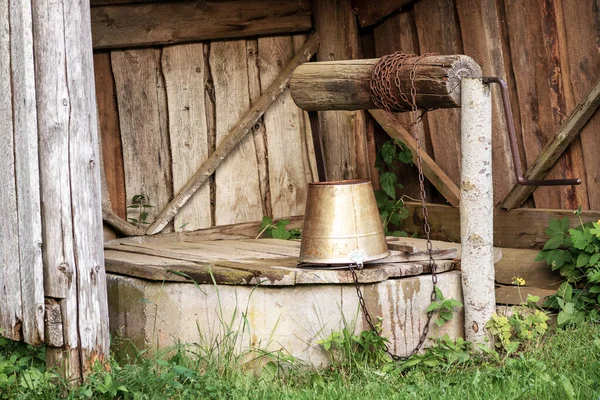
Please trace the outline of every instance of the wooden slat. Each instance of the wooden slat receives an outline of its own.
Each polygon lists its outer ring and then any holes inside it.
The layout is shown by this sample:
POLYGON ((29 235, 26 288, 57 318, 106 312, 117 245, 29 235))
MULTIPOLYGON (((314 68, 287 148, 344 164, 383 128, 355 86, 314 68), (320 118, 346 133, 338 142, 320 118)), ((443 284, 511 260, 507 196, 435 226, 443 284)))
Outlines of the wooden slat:
MULTIPOLYGON (((352 0, 353 6, 357 15, 360 26, 364 27, 375 24, 390 14, 400 9, 404 6, 412 2, 413 0, 381 0, 376 2, 369 0, 352 0)), ((393 18, 393 16, 383 22, 393 18)))
MULTIPOLYGON (((528 167, 532 164, 546 143, 551 140, 570 110, 567 107, 562 77, 561 49, 558 44, 557 22, 553 3, 533 2, 525 2, 506 0, 505 5, 511 49, 511 56, 520 108, 522 132, 525 154, 528 167)), ((576 189, 572 187, 539 187, 532 193, 537 208, 573 209, 581 205, 588 207, 587 189, 584 184, 576 189)), ((575 141, 571 147, 558 162, 548 175, 549 179, 580 177, 584 174, 580 145, 575 141)))
MULTIPOLYGON (((418 40, 413 18, 411 12, 401 12, 387 18, 379 24, 374 27, 374 36, 375 56, 378 57, 398 51, 408 54, 419 54, 418 40)), ((414 126, 412 113, 395 113, 396 118, 400 121, 404 128, 414 136, 418 137, 419 141, 424 152, 431 148, 429 133, 425 128, 424 122, 427 118, 426 113, 423 117, 424 121, 420 121, 414 126)), ((397 170, 397 175, 401 177, 400 182, 403 186, 401 193, 416 198, 420 196, 420 187, 415 167, 399 163, 397 170)), ((428 195, 430 191, 430 185, 426 185, 428 195)), ((360 7, 359 9, 359 22, 360 20, 360 7)), ((372 8, 375 3, 370 3, 372 8)))
MULTIPOLYGON (((262 206, 255 149, 252 137, 246 136, 218 168, 215 175, 216 187, 215 224, 220 225, 256 220, 262 218, 262 206)), ((248 69, 246 57, 246 41, 229 41, 227 42, 215 42, 211 44, 210 63, 214 79, 217 129, 217 147, 221 143, 238 121, 250 107, 250 103, 248 87, 248 69)))
MULTIPOLYGON (((571 143, 579 134, 581 130, 596 111, 600 105, 600 78, 563 124, 558 131, 553 139, 546 144, 527 172, 525 178, 535 180, 544 179, 548 173, 571 143)), ((521 206, 535 189, 535 187, 518 185, 515 185, 507 197, 503 201, 502 206, 508 210, 521 206)))
POLYGON ((123 152, 121 140, 115 84, 111 64, 110 53, 103 52, 94 54, 94 70, 96 89, 96 100, 98 109, 99 131, 101 137, 103 160, 106 179, 112 209, 120 218, 126 218, 126 204, 125 181, 123 161, 123 152))
POLYGON ((528 295, 539 296, 540 300, 538 304, 541 305, 546 297, 556 293, 556 290, 529 287, 505 286, 496 287, 495 296, 496 294, 496 303, 498 304, 521 305, 525 303, 528 295))
MULTIPOLYGON (((456 185, 444 172, 438 165, 425 151, 421 152, 423 172, 429 181, 446 199, 453 207, 458 207, 460 200, 460 190, 456 185)), ((369 110, 369 112, 379 124, 391 137, 402 140, 411 151, 413 157, 413 161, 416 162, 417 152, 417 144, 408 131, 407 131, 393 119, 391 115, 383 110, 369 110)))
MULTIPOLYGON (((570 2, 556 2, 558 6, 562 7, 566 39, 566 52, 563 52, 564 58, 563 67, 568 67, 569 72, 565 86, 571 86, 576 103, 583 98, 587 92, 600 77, 600 54, 598 50, 598 37, 600 37, 600 10, 595 0, 583 0, 570 2)), ((587 191, 590 209, 600 209, 600 163, 598 163, 598 151, 600 147, 600 113, 596 112, 582 130, 580 135, 586 174, 580 178, 587 180, 587 191)))
POLYGON ((251 36, 308 31, 312 27, 310 15, 311 6, 310 2, 300 1, 256 0, 236 0, 214 1, 208 0, 201 5, 194 2, 184 1, 172 1, 156 3, 112 5, 93 7, 91 11, 91 18, 94 48, 124 48, 216 39, 238 38, 251 36))
MULTIPOLYGON (((268 155, 268 168, 273 217, 278 218, 303 214, 306 200, 307 187, 306 170, 310 170, 310 165, 305 165, 303 156, 305 152, 302 139, 305 133, 300 128, 304 126, 304 114, 294 103, 290 95, 289 90, 285 90, 264 114, 264 125, 266 130, 268 155)), ((294 46, 291 36, 281 36, 258 39, 260 82, 262 91, 266 91, 292 58, 294 54, 294 46)))
MULTIPOLYGON (((360 178, 369 178, 369 164, 366 134, 366 123, 364 111, 324 111, 319 113, 319 125, 324 147, 324 155, 327 179, 334 180, 360 178)), ((317 57, 318 61, 342 60, 360 58, 360 50, 357 19, 351 8, 350 0, 321 0, 314 3, 314 15, 315 31, 320 35, 322 42, 317 57)))
POLYGON ((35 61, 42 209, 45 295, 59 299, 62 310, 65 346, 61 349, 49 348, 47 354, 47 363, 52 366, 63 365, 67 378, 80 379, 90 371, 94 362, 107 356, 109 347, 108 312, 103 251, 98 138, 93 68, 92 42, 89 24, 89 7, 84 3, 58 0, 50 4, 37 4, 33 9, 33 22, 35 61))
POLYGON ((17 198, 18 227, 19 233, 18 241, 20 268, 20 294, 22 298, 22 330, 23 340, 31 344, 40 344, 44 342, 44 297, 42 251, 41 247, 42 235, 38 149, 37 112, 36 103, 31 2, 21 0, 12 2, 10 8, 11 53, 10 58, 12 73, 14 140, 17 198))
MULTIPOLYGON (((522 208, 509 211, 496 209, 494 217, 494 246, 506 248, 541 249, 549 238, 544 232, 548 228, 550 219, 561 219, 568 216, 570 223, 573 228, 579 224, 579 218, 569 210, 528 209, 522 208)), ((435 204, 428 204, 429 220, 431 226, 432 238, 445 241, 460 242, 459 209, 448 206, 435 204)), ((403 229, 409 232, 417 232, 419 237, 423 237, 420 204, 412 202, 405 204, 409 211, 409 216, 404 222, 403 229)), ((583 211, 582 216, 583 222, 600 220, 600 211, 583 211)))
MULTIPOLYGON (((256 151, 256 155, 263 214, 271 217, 273 216, 269 178, 269 164, 267 146, 267 134, 264 121, 264 114, 254 125, 251 130, 256 151)), ((258 39, 247 40, 246 44, 248 67, 248 77, 250 102, 253 106, 261 95, 260 66, 259 68, 258 39)))
POLYGON ((256 214, 261 215, 261 198, 255 152, 251 151, 254 143, 251 138, 245 136, 260 118, 273 101, 284 91, 294 68, 311 57, 319 46, 318 37, 312 36, 277 78, 249 110, 242 113, 241 106, 247 105, 248 85, 247 65, 245 55, 245 42, 217 42, 211 52, 210 63, 214 79, 216 109, 215 113, 218 145, 216 149, 156 219, 154 223, 146 230, 147 234, 154 234, 160 232, 176 213, 207 180, 217 167, 221 166, 215 177, 215 224, 249 220, 256 214), (235 110, 231 110, 232 92, 236 96, 239 103, 235 110), (232 62, 223 64, 222 59, 237 60, 237 64, 232 62), (237 158, 228 158, 233 149, 237 158), (242 114, 235 124, 232 118, 242 114), (235 177, 235 186, 230 183, 235 177), (247 165, 253 169, 244 169, 247 165), (225 167, 221 165, 226 160, 225 167))
MULTIPOLYGON (((162 55, 162 68, 167 96, 169 129, 172 165, 173 182, 174 192, 179 191, 193 175, 200 165, 207 159, 209 154, 204 92, 205 68, 203 46, 202 43, 164 47, 162 55)), ((211 221, 210 186, 204 185, 180 210, 174 219, 174 227, 176 231, 187 231, 210 227, 211 221)))
POLYGON ((2 223, 0 230, 0 290, 2 294, 0 298, 0 326, 3 330, 2 335, 14 340, 21 340, 22 306, 20 288, 20 274, 17 207, 17 197, 15 179, 15 167, 13 127, 11 68, 11 40, 9 8, 7 2, 2 2, 0 6, 0 53, 4 55, 0 60, 0 91, 6 95, 0 97, 0 201, 2 205, 0 209, 0 219, 2 223))
MULTIPOLYGON (((160 51, 152 49, 142 50, 114 51, 111 55, 117 93, 123 152, 127 202, 130 203, 134 195, 145 194, 149 196, 149 203, 155 207, 155 211, 163 209, 168 203, 172 196, 171 159, 167 122, 165 93, 160 71, 160 51)), ((137 218, 138 209, 129 209, 129 216, 137 218)))
MULTIPOLYGON (((470 1, 466 0, 455 0, 461 29, 464 54, 471 56, 482 68, 484 76, 496 76, 506 79, 506 74, 504 68, 504 54, 502 48, 498 46, 498 41, 501 36, 500 21, 495 0, 470 1)), ((505 119, 502 104, 502 99, 498 87, 492 86, 492 132, 493 136, 492 157, 494 200, 494 204, 500 203, 516 183, 505 119)))
MULTIPOLYGON (((414 6, 414 17, 419 40, 419 49, 421 54, 433 52, 440 54, 462 54, 463 50, 459 27, 453 0, 431 0, 416 2, 414 6)), ((460 110, 454 109, 450 110, 436 110, 428 113, 428 122, 435 161, 455 184, 460 183, 460 110)))

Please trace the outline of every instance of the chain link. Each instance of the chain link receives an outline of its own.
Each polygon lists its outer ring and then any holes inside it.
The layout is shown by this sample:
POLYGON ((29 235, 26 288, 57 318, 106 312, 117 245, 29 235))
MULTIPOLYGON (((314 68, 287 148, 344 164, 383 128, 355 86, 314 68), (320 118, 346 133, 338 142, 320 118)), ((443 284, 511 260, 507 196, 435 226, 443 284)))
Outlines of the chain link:
MULTIPOLYGON (((416 79, 418 64, 423 58, 434 54, 425 54, 420 56, 396 52, 396 53, 382 57, 373 70, 370 86, 372 100, 375 105, 387 111, 397 124, 401 123, 391 111, 411 111, 412 121, 411 125, 413 137, 416 142, 416 156, 420 193, 420 198, 423 217, 423 228, 426 238, 427 251, 429 256, 428 264, 432 279, 432 291, 430 297, 431 303, 436 300, 436 287, 438 282, 437 267, 433 257, 433 248, 430 236, 431 228, 428 222, 428 210, 426 204, 425 179, 422 166, 422 146, 416 131, 416 125, 421 121, 423 114, 418 115, 416 79), (402 89, 402 84, 399 74, 403 64, 408 60, 412 60, 412 68, 410 72, 410 100, 402 89)), ((350 269, 364 317, 371 330, 381 338, 380 332, 374 324, 365 303, 356 271, 362 269, 362 263, 357 263, 356 267, 351 264, 350 269)), ((427 312, 427 318, 417 345, 406 357, 399 356, 391 351, 388 345, 384 343, 384 351, 395 361, 403 361, 415 354, 422 348, 429 332, 430 323, 433 316, 433 311, 427 312)))

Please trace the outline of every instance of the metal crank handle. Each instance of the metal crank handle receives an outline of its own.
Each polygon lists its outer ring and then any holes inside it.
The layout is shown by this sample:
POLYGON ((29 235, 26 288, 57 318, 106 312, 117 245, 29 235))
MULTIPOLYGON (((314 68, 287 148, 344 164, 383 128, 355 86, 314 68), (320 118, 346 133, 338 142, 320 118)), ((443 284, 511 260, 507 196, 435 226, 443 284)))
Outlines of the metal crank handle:
POLYGON ((572 179, 559 179, 537 180, 529 180, 524 177, 521 167, 521 160, 518 148, 514 125, 514 122, 509 99, 507 84, 505 80, 499 77, 481 77, 484 84, 496 83, 500 86, 506 123, 508 132, 515 173, 518 184, 526 186, 561 186, 580 185, 582 182, 580 178, 572 179))

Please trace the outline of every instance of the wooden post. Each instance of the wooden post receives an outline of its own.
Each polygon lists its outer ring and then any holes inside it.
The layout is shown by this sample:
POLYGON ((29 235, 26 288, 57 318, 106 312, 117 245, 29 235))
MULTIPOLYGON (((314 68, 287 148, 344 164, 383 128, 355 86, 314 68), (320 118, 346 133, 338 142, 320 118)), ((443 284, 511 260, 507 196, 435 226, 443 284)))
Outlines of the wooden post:
MULTIPOLYGON (((367 147, 366 120, 364 111, 347 112, 329 111, 319 112, 319 121, 320 133, 323 141, 326 175, 329 180, 334 180, 358 178, 369 178, 369 163, 375 160, 369 161, 367 147)), ((360 57, 360 51, 357 19, 353 11, 350 0, 319 0, 313 2, 314 20, 315 31, 321 36, 321 44, 317 57, 318 61, 344 60, 360 57)))
POLYGON ((89 3, 73 0, 34 0, 32 4, 38 125, 43 235, 43 256, 45 296, 55 299, 60 306, 63 330, 63 348, 49 347, 47 351, 48 362, 63 368, 64 375, 73 380, 80 380, 90 369, 95 360, 108 356, 109 346, 108 315, 103 250, 99 156, 89 3))
POLYGON ((472 342, 493 347, 493 337, 486 332, 485 325, 491 318, 495 310, 493 239, 493 211, 492 150, 491 107, 491 94, 489 86, 483 84, 481 79, 466 78, 462 80, 461 141, 462 164, 461 169, 461 198, 460 209, 462 256, 461 264, 465 317, 465 339, 472 342))
MULTIPOLYGON (((370 85, 372 70, 379 59, 366 59, 364 60, 330 61, 304 64, 295 70, 290 81, 290 90, 293 98, 298 106, 310 111, 325 110, 356 110, 377 108, 371 100, 370 85)), ((417 90, 416 102, 419 108, 451 108, 460 107, 460 82, 463 77, 482 77, 482 72, 478 64, 468 56, 460 55, 427 56, 419 62, 416 68, 415 86, 417 90)), ((413 69, 413 60, 407 60, 398 72, 403 93, 410 93, 411 85, 410 73, 413 69)), ((406 103, 402 105, 410 109, 410 104, 406 103)))

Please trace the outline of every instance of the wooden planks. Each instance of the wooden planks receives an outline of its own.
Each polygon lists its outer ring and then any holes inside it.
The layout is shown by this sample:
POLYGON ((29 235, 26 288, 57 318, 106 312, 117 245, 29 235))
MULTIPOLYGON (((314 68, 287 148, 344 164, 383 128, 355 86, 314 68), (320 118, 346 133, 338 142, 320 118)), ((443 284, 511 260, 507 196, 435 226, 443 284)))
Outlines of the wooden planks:
MULTIPOLYGON (((374 2, 369 0, 353 0, 352 4, 356 12, 360 26, 364 27, 375 24, 390 14, 400 9, 413 1, 414 0, 386 0, 374 2)), ((386 20, 391 20, 394 16, 392 16, 386 20)))
MULTIPOLYGON (((241 140, 234 153, 230 154, 217 169, 215 177, 216 187, 215 224, 219 225, 258 220, 262 218, 262 206, 257 164, 254 142, 250 136, 246 136, 241 140)), ((248 69, 246 57, 246 41, 215 42, 211 44, 210 64, 214 81, 215 93, 217 147, 227 134, 240 118, 250 107, 250 102, 248 84, 248 69)))
MULTIPOLYGON (((565 86, 563 85, 564 49, 559 46, 557 20, 555 6, 556 2, 522 2, 511 0, 505 0, 505 6, 511 50, 511 58, 516 80, 516 86, 521 114, 521 121, 523 140, 527 163, 531 165, 545 144, 550 141, 570 110, 566 100, 565 86)), ((568 187, 539 187, 532 193, 537 208, 577 208, 580 204, 587 208, 589 203, 585 184, 575 189, 568 187)), ((584 176, 581 153, 582 149, 578 141, 574 141, 570 148, 547 176, 552 179, 584 176)))
MULTIPOLYGON (((462 54, 463 50, 461 38, 453 0, 430 0, 414 3, 414 15, 421 54, 432 52, 440 54, 462 54)), ((456 185, 460 182, 460 110, 436 110, 428 113, 428 122, 435 161, 456 185)))
MULTIPOLYGON (((285 90, 264 114, 264 123, 268 153, 268 168, 272 214, 274 218, 303 214, 307 190, 307 180, 306 171, 310 172, 310 165, 305 165, 305 160, 303 156, 306 152, 303 142, 304 131, 304 113, 295 104, 291 97, 289 90, 285 90)), ((265 92, 281 72, 286 64, 292 59, 294 52, 294 45, 291 37, 287 36, 258 38, 259 64, 261 90, 265 92)))
POLYGON ((128 203, 135 195, 144 194, 149 195, 149 203, 159 210, 167 205, 172 196, 171 156, 169 146, 169 138, 166 109, 166 94, 160 71, 160 51, 152 48, 147 50, 138 50, 116 51, 111 53, 112 65, 116 85, 123 152, 126 192, 128 203))
POLYGON ((11 51, 10 58, 12 78, 14 148, 16 179, 18 225, 18 247, 20 270, 20 294, 22 298, 22 337, 27 343, 38 344, 44 342, 44 297, 42 251, 42 234, 39 173, 37 115, 36 102, 31 3, 27 1, 11 1, 10 11, 11 51))
POLYGON ((41 186, 45 295, 59 299, 63 318, 64 348, 48 348, 47 364, 61 367, 69 379, 80 379, 89 372, 94 362, 107 356, 109 347, 108 318, 103 250, 98 139, 93 69, 92 43, 87 4, 57 0, 50 3, 36 3, 33 9, 33 24, 41 186))
MULTIPOLYGON (((328 180, 334 180, 358 178, 369 178, 369 164, 375 160, 369 161, 368 157, 365 116, 363 111, 324 111, 319 113, 319 128, 323 141, 326 175, 328 180)), ((358 25, 349 0, 321 0, 314 3, 314 18, 315 30, 320 36, 322 41, 317 57, 318 61, 342 60, 360 58, 360 53, 358 31, 358 25)))
POLYGON ((0 227, 0 326, 4 331, 2 335, 14 340, 21 340, 22 306, 22 300, 20 290, 20 274, 17 209, 14 148, 11 76, 11 60, 10 56, 11 44, 9 8, 7 2, 2 2, 0 6, 0 53, 6 55, 0 58, 0 89, 5 95, 0 98, 0 199, 2 206, 0 210, 0 219, 2 223, 0 227))
POLYGON ((110 57, 110 53, 106 52, 94 53, 94 75, 96 87, 96 101, 98 110, 99 128, 101 139, 104 168, 110 203, 114 212, 120 217, 125 219, 127 215, 123 156, 116 92, 110 57))
MULTIPOLYGON (((482 68, 484 76, 497 76, 506 79, 506 75, 504 67, 504 55, 502 46, 498 46, 498 41, 501 37, 500 24, 500 19, 495 0, 472 1, 466 0, 456 0, 456 8, 461 28, 463 48, 465 54, 471 56, 482 68)), ((507 130, 499 88, 492 86, 492 131, 493 137, 492 156, 494 188, 494 204, 500 203, 512 188, 516 182, 512 161, 507 130)))
MULTIPOLYGON (((556 7, 561 7, 564 23, 564 37, 560 44, 567 50, 560 53, 564 55, 563 66, 569 68, 564 85, 571 88, 575 102, 579 102, 600 76, 600 54, 598 50, 598 37, 600 37, 600 12, 597 1, 589 0, 558 2, 556 7)), ((587 191, 590 209, 596 210, 600 209, 600 163, 598 163, 598 151, 600 147, 600 139, 598 133, 600 129, 600 114, 596 112, 581 132, 580 137, 586 176, 580 176, 587 181, 587 191)))
POLYGON ((236 0, 214 1, 209 0, 201 3, 185 1, 175 1, 140 4, 129 4, 100 6, 91 8, 91 19, 94 48, 124 48, 216 39, 238 38, 243 37, 308 31, 312 27, 310 13, 311 5, 308 1, 250 0, 236 0))
MULTIPOLYGON (((205 65, 203 44, 193 44, 164 47, 162 57, 162 70, 165 81, 168 109, 169 132, 172 166, 173 187, 175 192, 179 191, 194 174, 200 165, 207 159, 209 154, 204 91, 205 73, 205 65)), ((194 195, 180 210, 174 219, 174 226, 176 231, 188 231, 211 227, 210 185, 204 185, 194 195)))

